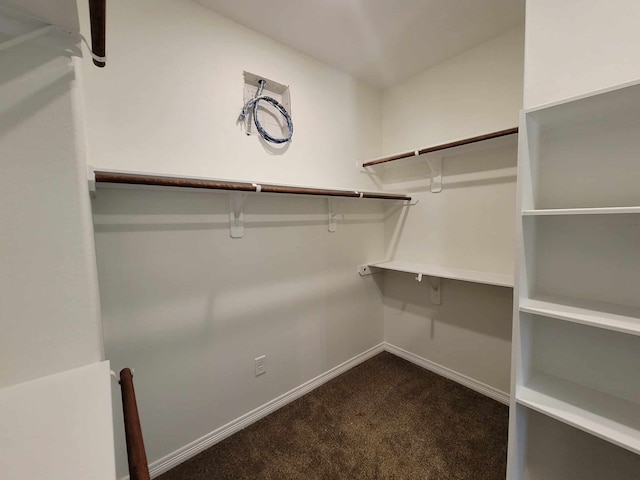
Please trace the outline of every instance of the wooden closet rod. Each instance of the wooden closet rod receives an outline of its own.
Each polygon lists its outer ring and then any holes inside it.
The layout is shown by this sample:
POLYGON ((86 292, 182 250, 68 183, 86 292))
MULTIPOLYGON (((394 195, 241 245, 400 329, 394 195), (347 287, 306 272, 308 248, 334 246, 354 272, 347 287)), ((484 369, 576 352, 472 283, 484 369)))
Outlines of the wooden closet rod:
POLYGON ((359 198, 406 201, 410 201, 411 197, 406 195, 362 192, 350 190, 326 189, 288 186, 280 185, 261 185, 252 183, 194 179, 174 177, 148 176, 144 175, 95 171, 95 183, 102 183, 146 185, 157 186, 195 188, 218 190, 239 191, 321 196, 359 198))
POLYGON ((130 480, 150 480, 150 477, 138 410, 133 382, 133 376, 130 368, 125 368, 120 371, 120 381, 122 400, 126 441, 130 480))
POLYGON ((415 151, 401 153, 367 162, 363 164, 363 167, 375 166, 380 164, 424 154, 470 144, 514 134, 518 133, 518 127, 517 127, 507 129, 469 138, 459 140, 452 142, 434 146, 415 151))
MULTIPOLYGON (((91 30, 92 50, 94 54, 99 57, 106 57, 106 0, 89 0, 90 24, 91 30)), ((97 60, 94 57, 93 63, 100 68, 105 67, 106 62, 97 60)))

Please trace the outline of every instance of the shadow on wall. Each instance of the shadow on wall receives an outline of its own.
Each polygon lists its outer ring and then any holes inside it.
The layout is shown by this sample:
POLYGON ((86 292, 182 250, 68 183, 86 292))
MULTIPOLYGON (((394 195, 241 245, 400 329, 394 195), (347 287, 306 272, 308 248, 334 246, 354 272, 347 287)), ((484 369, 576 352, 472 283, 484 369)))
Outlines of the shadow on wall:
POLYGON ((385 235, 385 258, 395 258, 399 245, 401 236, 407 221, 408 216, 410 215, 412 210, 411 206, 400 206, 389 209, 385 215, 385 225, 394 225, 389 229, 393 232, 391 236, 385 235))
POLYGON ((60 52, 26 44, 22 44, 2 52, 2 56, 0 64, 0 87, 2 94, 2 101, 0 105, 0 137, 5 135, 15 127, 24 123, 25 120, 32 117, 45 106, 66 94, 75 78, 74 71, 70 59, 66 62, 60 62, 60 52), (11 67, 5 69, 3 65, 11 67))
POLYGON ((384 295, 383 299, 385 306, 396 311, 393 322, 402 321, 403 316, 420 317, 424 322, 423 327, 429 329, 429 338, 434 339, 437 335, 438 323, 447 324, 511 342, 513 295, 513 289, 462 281, 442 279, 442 305, 432 305, 430 298, 430 283, 428 277, 424 277, 422 282, 415 281, 415 275, 397 272, 385 272, 377 275, 384 275, 383 289, 384 295))
MULTIPOLYGON (((109 189, 99 191, 94 202, 94 224, 96 232, 136 232, 206 230, 220 230, 229 229, 229 202, 227 193, 205 191, 188 192, 175 189, 171 192, 148 189, 144 190, 128 189, 109 189)), ((245 203, 245 228, 250 229, 263 229, 273 227, 328 226, 328 204, 326 198, 270 194, 248 194, 245 203)), ((337 200, 339 213, 337 213, 338 226, 372 224, 384 220, 379 201, 344 198, 337 200)))
POLYGON ((261 137, 259 137, 260 143, 265 151, 271 155, 275 156, 282 155, 287 152, 291 145, 293 140, 282 144, 276 144, 270 143, 261 137))
MULTIPOLYGON (((329 233, 327 199, 284 195, 255 194, 247 197, 245 215, 246 229, 244 238, 229 237, 229 202, 227 193, 100 188, 92 202, 106 354, 113 368, 135 367, 137 393, 149 461, 154 462, 382 341, 383 323, 380 295, 370 277, 361 278, 356 272, 356 266, 383 254, 383 210, 378 201, 347 200, 342 204, 337 233, 329 233), (253 359, 264 353, 268 358, 268 374, 255 377, 253 359)), ((114 409, 119 473, 126 472, 119 405, 114 409)))
MULTIPOLYGON (((515 137, 504 137, 484 143, 479 151, 473 149, 445 151, 442 157, 442 176, 443 188, 448 189, 490 185, 504 183, 513 183, 516 179, 516 173, 517 145, 514 141, 515 137)), ((398 162, 395 166, 383 172, 385 183, 400 187, 409 192, 418 192, 428 190, 430 184, 427 158, 436 158, 437 153, 398 162)))

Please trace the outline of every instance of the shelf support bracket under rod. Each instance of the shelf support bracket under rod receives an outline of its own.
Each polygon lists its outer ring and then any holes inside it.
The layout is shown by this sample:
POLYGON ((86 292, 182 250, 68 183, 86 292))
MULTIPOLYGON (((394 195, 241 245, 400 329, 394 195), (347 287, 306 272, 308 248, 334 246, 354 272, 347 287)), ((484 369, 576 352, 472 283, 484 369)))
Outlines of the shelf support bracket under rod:
POLYGON ((436 305, 441 305, 442 301, 441 300, 441 278, 437 277, 430 277, 431 289, 431 302, 436 305))
POLYGON ((432 193, 440 193, 442 190, 442 157, 436 157, 434 158, 427 158, 427 162, 430 170, 430 189, 432 193))
MULTIPOLYGON (((429 276, 429 280, 431 285, 431 302, 436 305, 441 305, 441 278, 429 276)), ((415 278, 417 282, 422 282, 423 277, 423 273, 418 273, 415 278)))
POLYGON ((245 230, 244 225, 244 205, 246 197, 246 194, 241 192, 231 192, 229 195, 230 210, 229 208, 230 236, 233 238, 243 238, 245 230))
POLYGON ((342 204, 343 203, 339 200, 334 199, 329 197, 328 202, 328 228, 329 232, 337 232, 337 216, 339 213, 339 209, 342 204))

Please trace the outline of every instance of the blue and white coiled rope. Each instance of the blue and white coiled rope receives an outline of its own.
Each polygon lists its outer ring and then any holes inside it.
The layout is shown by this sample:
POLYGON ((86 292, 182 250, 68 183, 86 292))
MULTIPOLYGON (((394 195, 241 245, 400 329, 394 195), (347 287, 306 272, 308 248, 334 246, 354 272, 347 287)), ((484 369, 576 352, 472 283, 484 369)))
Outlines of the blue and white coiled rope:
POLYGON ((282 104, 270 96, 262 95, 266 81, 262 79, 258 81, 259 86, 254 97, 245 104, 240 115, 240 121, 245 121, 249 114, 250 110, 252 110, 255 126, 262 138, 271 143, 280 144, 288 142, 291 140, 293 133, 293 123, 291 117, 282 104), (286 121, 289 133, 285 138, 274 137, 267 132, 259 121, 257 113, 258 105, 260 101, 264 101, 274 106, 282 115, 286 121))

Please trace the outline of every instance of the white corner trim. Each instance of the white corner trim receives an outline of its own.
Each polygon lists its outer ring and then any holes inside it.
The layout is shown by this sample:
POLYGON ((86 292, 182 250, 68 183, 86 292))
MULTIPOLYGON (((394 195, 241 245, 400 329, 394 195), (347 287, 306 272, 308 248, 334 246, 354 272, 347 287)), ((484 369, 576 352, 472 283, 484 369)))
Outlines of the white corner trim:
MULTIPOLYGON (((385 343, 375 346, 295 388, 255 409, 181 448, 163 457, 149 465, 150 475, 155 478, 192 457, 277 410, 282 407, 306 394, 332 379, 378 354, 385 351, 385 343)), ((129 480, 129 476, 125 476, 122 480, 129 480)))
POLYGON ((509 405, 511 396, 507 393, 443 366, 412 353, 384 341, 384 350, 423 368, 467 387, 504 404, 509 405))

